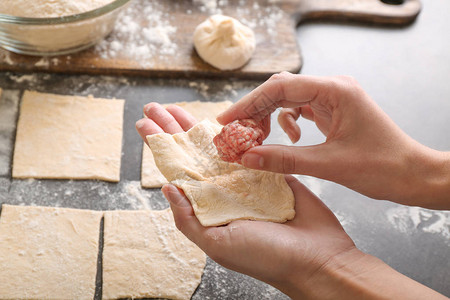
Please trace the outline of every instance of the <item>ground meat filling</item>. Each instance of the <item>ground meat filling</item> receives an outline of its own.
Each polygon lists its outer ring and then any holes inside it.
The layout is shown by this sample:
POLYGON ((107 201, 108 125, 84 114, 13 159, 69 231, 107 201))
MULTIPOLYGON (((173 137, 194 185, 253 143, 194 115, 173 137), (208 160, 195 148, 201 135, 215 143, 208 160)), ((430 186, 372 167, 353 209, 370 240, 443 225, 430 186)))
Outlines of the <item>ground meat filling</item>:
POLYGON ((219 155, 224 161, 240 163, 244 153, 251 148, 262 144, 264 133, 261 127, 253 119, 245 119, 241 120, 236 120, 223 127, 221 131, 213 140, 214 143, 218 151, 219 155))

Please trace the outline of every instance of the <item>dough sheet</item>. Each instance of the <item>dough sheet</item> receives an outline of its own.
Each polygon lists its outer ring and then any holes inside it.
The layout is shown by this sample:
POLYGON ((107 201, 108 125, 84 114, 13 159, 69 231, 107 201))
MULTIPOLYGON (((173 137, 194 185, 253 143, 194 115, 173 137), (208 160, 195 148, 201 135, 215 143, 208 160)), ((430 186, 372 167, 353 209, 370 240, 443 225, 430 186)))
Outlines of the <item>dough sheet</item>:
POLYGON ((220 132, 221 126, 214 124, 208 120, 204 120, 186 132, 171 135, 166 133, 154 134, 146 137, 154 156, 156 164, 167 180, 182 189, 190 201, 197 217, 203 226, 215 226, 225 224, 238 219, 260 220, 278 222, 284 222, 291 219, 295 216, 294 207, 295 203, 293 194, 285 179, 283 174, 248 169, 239 164, 224 162, 218 155, 217 150, 212 141, 215 135, 220 132))
POLYGON ((103 264, 103 299, 132 298, 153 298, 190 299, 201 280, 202 273, 206 263, 206 254, 184 236, 175 226, 171 209, 161 211, 117 211, 105 212, 103 264))
POLYGON ((25 91, 22 100, 17 130, 13 161, 13 167, 12 174, 14 178, 42 178, 65 179, 96 179, 115 182, 120 180, 120 172, 124 100, 97 99, 90 97, 66 96, 25 91))
POLYGON ((12 206, 3 204, 0 219, 0 299, 94 299, 100 224, 103 212, 62 208, 12 206))
MULTIPOLYGON (((178 105, 191 114, 199 121, 207 119, 217 124, 216 116, 232 105, 232 101, 210 102, 192 101, 194 102, 178 102, 172 104, 178 105)), ((145 188, 158 188, 168 182, 156 166, 152 152, 144 142, 143 147, 143 153, 141 173, 141 185, 145 188)), ((171 105, 167 104, 164 107, 171 105)))

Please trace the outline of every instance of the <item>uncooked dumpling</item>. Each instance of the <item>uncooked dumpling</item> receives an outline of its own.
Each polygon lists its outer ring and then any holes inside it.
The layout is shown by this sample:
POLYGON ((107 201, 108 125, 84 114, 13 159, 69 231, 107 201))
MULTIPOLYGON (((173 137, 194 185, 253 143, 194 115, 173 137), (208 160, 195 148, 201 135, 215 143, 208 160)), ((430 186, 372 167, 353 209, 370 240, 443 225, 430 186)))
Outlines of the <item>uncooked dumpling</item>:
POLYGON ((246 168, 239 164, 225 162, 219 156, 216 148, 213 143, 213 138, 221 131, 221 126, 214 124, 206 119, 196 125, 186 132, 173 134, 161 133, 147 136, 148 143, 153 153, 156 164, 168 181, 182 189, 192 205, 195 215, 203 226, 219 226, 238 219, 269 221, 282 223, 293 218, 295 214, 295 201, 293 193, 282 174, 250 169, 246 168))
POLYGON ((205 21, 197 26, 194 33, 194 45, 200 57, 208 63, 217 68, 223 70, 231 70, 239 68, 246 64, 253 54, 255 47, 255 38, 252 29, 245 26, 235 19, 227 16, 219 15, 213 15, 205 21))

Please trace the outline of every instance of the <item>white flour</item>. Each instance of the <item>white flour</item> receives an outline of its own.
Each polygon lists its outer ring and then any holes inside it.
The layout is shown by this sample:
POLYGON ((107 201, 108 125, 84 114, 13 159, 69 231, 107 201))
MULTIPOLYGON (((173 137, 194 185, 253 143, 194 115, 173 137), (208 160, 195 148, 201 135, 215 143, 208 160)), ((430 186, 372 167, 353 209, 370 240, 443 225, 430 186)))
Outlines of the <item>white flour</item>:
POLYGON ((148 1, 134 1, 121 15, 116 22, 113 33, 107 39, 100 42, 96 47, 96 52, 102 57, 106 59, 111 58, 118 58, 122 53, 145 66, 156 53, 162 58, 169 58, 177 53, 178 48, 176 44, 172 41, 172 37, 178 29, 170 24, 169 17, 167 13, 162 12, 161 6, 158 2, 148 1), (146 17, 143 18, 144 23, 141 23, 142 19, 141 16, 138 21, 136 17, 141 15, 146 17))
POLYGON ((35 0, 31 1, 27 0, 3 0, 0 7, 0 13, 16 16, 25 17, 45 18, 66 16, 85 12, 99 8, 113 1, 114 0, 35 0))
MULTIPOLYGON (((145 67, 149 67, 156 61, 171 62, 183 47, 178 45, 175 40, 177 31, 182 31, 183 24, 177 23, 170 12, 164 11, 164 5, 159 1, 150 1, 136 0, 120 15, 110 36, 98 44, 95 49, 98 55, 105 59, 130 59, 145 67)), ((262 28, 271 35, 276 34, 278 21, 286 16, 279 7, 272 5, 264 7, 256 3, 249 8, 244 1, 233 8, 234 16, 244 24, 253 29, 262 28)), ((209 14, 222 14, 229 6, 228 0, 193 0, 196 7, 201 12, 209 14)), ((192 10, 188 10, 186 14, 193 14, 192 10)))
POLYGON ((439 234, 446 238, 450 245, 450 212, 442 211, 435 211, 417 207, 410 207, 402 206, 389 209, 386 213, 386 215, 390 223, 398 230, 404 233, 419 231, 436 234, 439 234))

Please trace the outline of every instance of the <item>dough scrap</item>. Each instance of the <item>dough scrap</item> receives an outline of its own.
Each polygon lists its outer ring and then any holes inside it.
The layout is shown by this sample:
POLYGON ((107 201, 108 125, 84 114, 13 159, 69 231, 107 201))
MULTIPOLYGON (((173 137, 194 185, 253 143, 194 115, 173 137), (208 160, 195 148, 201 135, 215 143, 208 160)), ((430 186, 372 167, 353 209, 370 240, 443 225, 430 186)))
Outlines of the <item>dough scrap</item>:
POLYGON ((225 162, 219 158, 217 151, 212 141, 215 135, 220 132, 221 127, 205 119, 186 132, 172 135, 165 133, 146 136, 158 167, 167 180, 182 189, 192 204, 195 214, 203 226, 215 226, 225 224, 238 219, 260 220, 278 222, 284 222, 293 218, 295 214, 293 193, 282 174, 248 169, 238 164, 225 162))
POLYGON ((220 15, 212 15, 205 21, 197 26, 194 32, 194 45, 197 52, 202 59, 211 65, 221 70, 232 70, 240 68, 248 62, 252 55, 255 49, 255 38, 253 30, 231 17, 220 15))
POLYGON ((193 243, 186 238, 175 226, 171 209, 161 211, 115 211, 105 212, 104 231, 103 272, 103 299, 133 298, 148 298, 152 297, 176 299, 190 299, 195 290, 201 281, 201 277, 206 263, 206 255, 193 243))
POLYGON ((1 213, 0 228, 0 299, 94 299, 97 265, 98 247, 100 224, 102 213, 93 211, 61 208, 12 206, 3 204, 1 213))
POLYGON ((12 174, 14 178, 42 178, 65 179, 97 179, 116 182, 120 180, 120 171, 124 100, 97 99, 90 97, 66 96, 25 91, 22 102, 18 124, 12 174))
MULTIPOLYGON (((232 105, 232 101, 210 102, 192 101, 194 102, 183 102, 171 103, 181 107, 195 117, 199 121, 207 119, 218 124, 215 119, 218 114, 224 111, 232 105)), ((141 173, 141 185, 145 188, 158 188, 163 186, 161 185, 168 183, 165 177, 160 172, 155 163, 152 152, 144 142, 143 147, 143 153, 141 173)), ((165 104, 164 108, 172 104, 165 104)))

